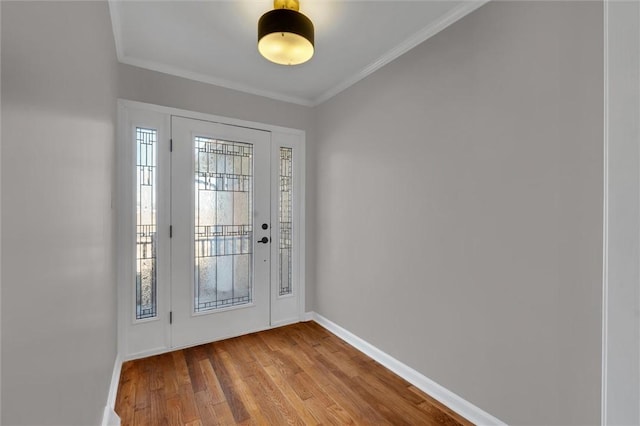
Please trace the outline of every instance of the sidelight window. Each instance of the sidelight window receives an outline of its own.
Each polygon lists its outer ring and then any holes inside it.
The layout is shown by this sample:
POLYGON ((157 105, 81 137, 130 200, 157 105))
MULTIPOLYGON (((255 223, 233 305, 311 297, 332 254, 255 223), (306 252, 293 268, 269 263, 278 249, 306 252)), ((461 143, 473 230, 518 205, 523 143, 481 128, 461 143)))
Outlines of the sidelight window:
POLYGON ((136 320, 157 317, 157 226, 156 215, 157 187, 156 183, 157 161, 157 130, 137 127, 136 132, 136 189, 136 320))
POLYGON ((292 148, 280 147, 279 195, 279 227, 280 231, 279 242, 279 296, 287 295, 292 293, 292 148))

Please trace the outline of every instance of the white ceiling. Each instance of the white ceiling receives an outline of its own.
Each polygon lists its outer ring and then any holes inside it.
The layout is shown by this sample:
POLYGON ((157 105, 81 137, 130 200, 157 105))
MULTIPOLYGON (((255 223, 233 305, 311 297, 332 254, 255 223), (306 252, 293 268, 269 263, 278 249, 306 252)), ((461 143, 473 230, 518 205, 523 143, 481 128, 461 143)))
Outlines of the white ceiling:
POLYGON ((110 6, 115 42, 120 62, 302 105, 316 105, 345 89, 482 5, 487 0, 457 1, 432 1, 420 0, 408 1, 300 0, 300 11, 309 17, 315 24, 315 55, 310 61, 302 65, 291 67, 273 64, 261 57, 257 51, 257 22, 260 16, 272 8, 272 0, 182 1, 133 1, 111 0, 110 6))

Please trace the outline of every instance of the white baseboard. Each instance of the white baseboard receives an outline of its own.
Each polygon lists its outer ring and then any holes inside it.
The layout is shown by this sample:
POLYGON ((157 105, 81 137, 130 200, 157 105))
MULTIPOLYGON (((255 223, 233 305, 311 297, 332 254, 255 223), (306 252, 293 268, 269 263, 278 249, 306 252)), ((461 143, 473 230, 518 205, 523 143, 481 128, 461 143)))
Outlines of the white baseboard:
POLYGON ((102 426, 120 426, 120 418, 114 411, 116 399, 122 367, 122 360, 119 354, 117 355, 115 360, 109 391, 107 402, 103 413, 102 426))
POLYGON ((115 412, 112 407, 107 406, 106 405, 103 413, 102 426, 120 426, 121 422, 119 417, 115 412))
POLYGON ((303 314, 301 321, 310 321, 314 319, 314 312, 307 312, 303 314))
POLYGON ((460 415, 477 425, 507 425, 505 423, 442 386, 415 370, 369 343, 321 315, 314 312, 309 312, 304 316, 309 320, 313 320, 326 329, 384 366, 460 415))

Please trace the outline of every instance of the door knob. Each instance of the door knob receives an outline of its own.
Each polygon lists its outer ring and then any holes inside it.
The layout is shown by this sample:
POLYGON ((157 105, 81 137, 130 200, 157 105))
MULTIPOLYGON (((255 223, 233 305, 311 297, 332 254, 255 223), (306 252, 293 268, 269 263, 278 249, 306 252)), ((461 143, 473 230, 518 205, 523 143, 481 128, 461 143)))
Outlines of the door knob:
POLYGON ((263 237, 262 239, 257 241, 259 243, 263 243, 265 244, 269 242, 269 238, 267 237, 263 237))

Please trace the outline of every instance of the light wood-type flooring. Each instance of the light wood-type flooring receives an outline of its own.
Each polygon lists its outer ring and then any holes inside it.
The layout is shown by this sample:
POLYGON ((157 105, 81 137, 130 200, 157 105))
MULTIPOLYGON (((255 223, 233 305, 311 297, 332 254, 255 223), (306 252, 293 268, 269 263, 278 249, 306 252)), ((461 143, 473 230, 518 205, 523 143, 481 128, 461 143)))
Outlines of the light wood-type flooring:
POLYGON ((124 425, 231 425, 235 424, 284 425, 350 425, 466 425, 470 423, 376 362, 313 322, 305 322, 292 325, 124 363, 117 396, 116 409, 124 425))

